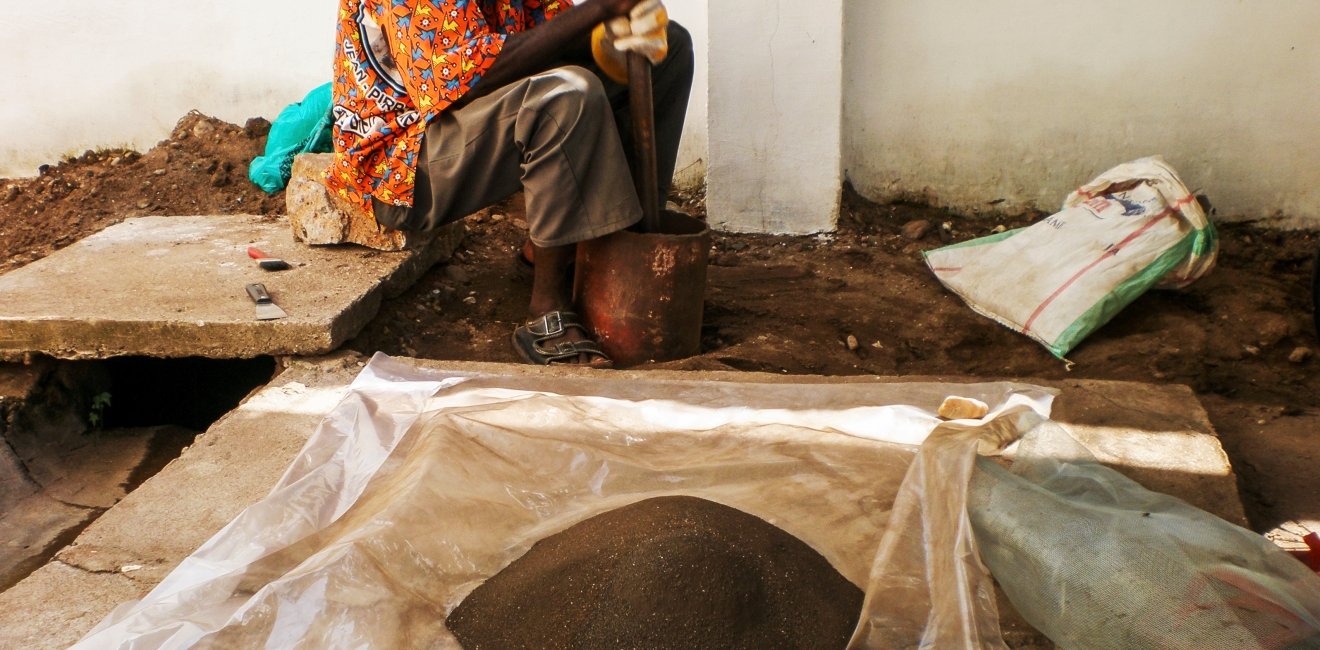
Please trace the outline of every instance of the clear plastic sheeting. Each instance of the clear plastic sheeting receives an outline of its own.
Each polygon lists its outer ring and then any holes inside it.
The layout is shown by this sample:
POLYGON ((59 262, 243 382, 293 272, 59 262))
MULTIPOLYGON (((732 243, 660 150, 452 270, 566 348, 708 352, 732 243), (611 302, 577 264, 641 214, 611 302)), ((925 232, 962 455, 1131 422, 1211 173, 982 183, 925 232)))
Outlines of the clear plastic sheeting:
POLYGON ((1070 650, 1138 648, 1250 650, 1320 648, 1320 577, 1264 538, 1164 494, 1154 493, 1099 463, 1060 426, 1050 422, 1029 432, 1017 449, 1012 472, 986 460, 977 460, 967 505, 984 560, 1023 617, 1060 646, 1070 650))
POLYGON ((804 540, 866 592, 866 609, 853 642, 854 647, 917 647, 929 620, 944 629, 970 623, 999 644, 997 622, 972 546, 960 503, 977 446, 994 450, 1048 414, 1054 391, 1022 384, 748 383, 620 378, 608 372, 569 378, 530 375, 490 376, 424 370, 378 355, 355 380, 346 398, 327 416, 273 491, 209 540, 141 601, 121 606, 83 639, 76 648, 458 648, 443 620, 472 590, 526 552, 535 542, 600 513, 654 496, 685 495, 709 499, 760 517, 804 540), (981 399, 993 408, 981 421, 942 422, 933 413, 949 394, 981 399), (937 428, 942 445, 928 453, 914 508, 899 490, 921 443, 937 428), (900 508, 904 530, 919 518, 938 532, 923 543, 909 531, 884 535, 893 509, 900 508), (913 584, 929 576, 921 605, 910 601, 913 584), (945 480, 943 459, 951 457, 963 480, 945 480), (890 607, 902 608, 906 621, 876 618, 890 607), (875 646, 878 627, 888 641, 908 636, 894 645, 875 646))
POLYGON ((968 489, 977 457, 996 454, 1045 421, 1038 412, 1024 407, 1005 411, 985 424, 947 423, 936 428, 924 442, 901 485, 871 573, 860 621, 850 646, 856 648, 1008 648, 1003 642, 990 572, 980 560, 967 509, 968 489))

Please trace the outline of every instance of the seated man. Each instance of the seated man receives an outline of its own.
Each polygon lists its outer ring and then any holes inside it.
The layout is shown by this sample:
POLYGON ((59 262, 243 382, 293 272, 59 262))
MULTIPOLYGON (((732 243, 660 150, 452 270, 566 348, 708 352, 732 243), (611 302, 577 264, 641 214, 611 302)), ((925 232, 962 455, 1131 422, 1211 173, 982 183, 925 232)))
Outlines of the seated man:
POLYGON ((325 175, 326 186, 343 202, 374 215, 380 224, 401 230, 432 230, 523 190, 534 266, 529 321, 515 330, 512 341, 522 357, 532 363, 610 364, 572 309, 571 265, 578 243, 624 229, 641 219, 641 206, 630 172, 632 149, 623 53, 630 48, 653 60, 656 143, 662 202, 673 173, 693 72, 691 44, 687 31, 668 21, 659 0, 592 0, 574 8, 570 0, 340 0, 333 84, 335 162, 325 175))

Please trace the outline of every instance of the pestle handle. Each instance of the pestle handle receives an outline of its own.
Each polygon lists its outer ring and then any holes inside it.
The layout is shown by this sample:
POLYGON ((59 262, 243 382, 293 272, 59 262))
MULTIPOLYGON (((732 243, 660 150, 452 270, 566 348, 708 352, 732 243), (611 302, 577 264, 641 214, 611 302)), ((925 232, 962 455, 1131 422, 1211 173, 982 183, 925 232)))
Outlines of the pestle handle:
POLYGON ((635 156, 634 180, 643 212, 643 227, 645 232, 654 233, 659 231, 659 214, 660 200, 658 186, 658 170, 655 143, 655 127, 651 65, 644 55, 630 51, 627 56, 629 93, 635 156))

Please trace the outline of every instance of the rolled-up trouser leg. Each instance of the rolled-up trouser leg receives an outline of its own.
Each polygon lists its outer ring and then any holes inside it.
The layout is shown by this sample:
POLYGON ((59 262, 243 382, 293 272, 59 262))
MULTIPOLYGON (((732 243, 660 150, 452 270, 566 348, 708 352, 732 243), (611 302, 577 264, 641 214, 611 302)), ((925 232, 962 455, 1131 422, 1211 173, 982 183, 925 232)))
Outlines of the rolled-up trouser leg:
POLYGON ((568 65, 512 83, 457 110, 442 113, 428 125, 417 170, 415 199, 411 211, 375 202, 376 219, 385 226, 411 230, 430 230, 461 218, 524 189, 530 238, 538 247, 558 246, 591 239, 623 229, 640 219, 641 209, 615 125, 610 101, 600 80, 591 71, 568 65))

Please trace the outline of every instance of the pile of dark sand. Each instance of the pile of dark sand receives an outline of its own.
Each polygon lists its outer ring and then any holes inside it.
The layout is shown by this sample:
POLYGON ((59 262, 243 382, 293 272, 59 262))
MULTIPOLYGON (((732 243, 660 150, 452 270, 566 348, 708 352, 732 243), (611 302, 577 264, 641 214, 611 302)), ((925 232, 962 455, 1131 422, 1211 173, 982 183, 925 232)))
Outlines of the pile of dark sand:
POLYGON ((690 497, 668 497, 645 500, 592 518, 535 544, 526 554, 472 592, 450 615, 446 624, 466 649, 684 649, 783 648, 824 649, 845 647, 859 617, 863 594, 808 545, 761 519, 717 503, 690 497))

